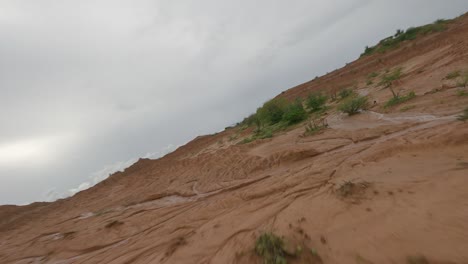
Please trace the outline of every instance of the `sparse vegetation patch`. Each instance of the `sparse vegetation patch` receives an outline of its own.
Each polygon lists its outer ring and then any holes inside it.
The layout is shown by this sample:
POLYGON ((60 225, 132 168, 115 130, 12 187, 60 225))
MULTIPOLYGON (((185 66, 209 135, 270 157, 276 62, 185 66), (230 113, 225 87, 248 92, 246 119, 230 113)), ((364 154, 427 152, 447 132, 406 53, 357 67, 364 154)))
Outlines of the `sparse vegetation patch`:
POLYGON ((384 86, 384 88, 388 88, 388 87, 392 86, 393 82, 394 82, 400 79, 401 77, 402 72, 402 68, 400 67, 395 69, 391 72, 389 71, 384 74, 381 78, 381 80, 379 84, 380 85, 384 86))
POLYGON ((341 99, 345 99, 353 95, 354 95, 354 91, 353 90, 348 88, 346 88, 342 89, 339 93, 340 100, 341 99))
POLYGON ((461 97, 466 96, 468 96, 468 92, 462 89, 458 89, 460 90, 457 90, 457 96, 461 97))
POLYGON ((324 108, 326 102, 328 98, 327 97, 327 96, 319 92, 315 92, 317 93, 312 93, 308 96, 306 101, 306 105, 310 110, 312 112, 316 112, 324 108))
POLYGON ((374 82, 374 80, 373 82, 374 78, 378 76, 380 74, 376 72, 373 72, 369 74, 368 73, 367 78, 366 85, 368 86, 373 84, 374 82))
POLYGON ((373 72, 367 75, 369 76, 366 76, 370 79, 371 79, 376 77, 380 74, 376 72, 373 72))
POLYGON ((310 118, 308 122, 305 127, 305 130, 303 136, 310 136, 315 134, 322 130, 327 128, 328 127, 328 123, 327 123, 325 118, 320 119, 318 118, 310 118))
POLYGON ((256 113, 249 115, 248 117, 244 118, 244 120, 237 125, 240 125, 241 130, 243 130, 250 126, 255 125, 257 125, 259 121, 258 117, 257 117, 256 113))
POLYGON ((280 98, 276 98, 271 100, 267 102, 261 107, 257 109, 256 116, 261 123, 267 125, 275 124, 281 121, 283 117, 287 103, 284 99, 280 98))
POLYGON ((254 141, 258 139, 265 139, 273 137, 273 133, 272 127, 264 127, 266 128, 259 129, 255 131, 253 135, 245 138, 238 143, 239 144, 246 144, 254 141))
MULTIPOLYGON (((267 102, 261 107, 257 109, 256 113, 244 119, 242 122, 238 124, 239 128, 243 130, 248 127, 255 126, 255 129, 253 135, 242 140, 237 144, 246 144, 258 139, 272 138, 275 132, 283 130, 290 126, 298 123, 304 120, 308 117, 308 114, 304 108, 302 100, 298 98, 298 99, 292 102, 289 102, 282 98, 276 98, 267 102)), ((325 108, 321 107, 318 109, 322 110, 325 108)))
POLYGON ((394 35, 386 38, 382 40, 376 45, 372 47, 366 46, 364 53, 362 53, 360 57, 370 55, 376 53, 384 53, 389 50, 397 48, 402 42, 406 41, 410 41, 415 39, 419 36, 443 31, 447 28, 447 24, 452 20, 447 20, 439 19, 433 23, 424 26, 408 28, 406 31, 398 29, 394 35))
POLYGON ((361 96, 356 96, 347 99, 339 105, 338 106, 338 110, 348 114, 349 115, 353 115, 358 113, 362 110, 366 110, 368 107, 368 101, 367 97, 361 96))
POLYGON ((390 100, 386 102, 384 107, 386 108, 390 107, 403 103, 412 99, 416 97, 416 95, 412 90, 408 95, 404 96, 397 95, 395 98, 395 96, 390 99, 390 100))
POLYGON ((449 80, 456 81, 456 86, 466 88, 468 84, 468 70, 464 71, 458 70, 448 73, 444 78, 445 80, 449 80))
POLYGON ((264 233, 256 240, 255 249, 256 253, 263 258, 263 264, 286 264, 287 262, 285 257, 284 242, 281 238, 277 236, 272 233, 264 233))
POLYGON ((400 112, 405 112, 412 109, 416 107, 415 105, 408 105, 410 106, 405 106, 400 109, 400 112))
POLYGON ((458 78, 460 75, 460 71, 455 71, 448 73, 445 78, 446 79, 450 80, 458 78))
POLYGON ((468 84, 468 71, 465 71, 462 75, 461 73, 460 79, 457 83, 457 86, 460 87, 466 88, 468 84))
POLYGON ((307 118, 307 114, 303 107, 302 103, 300 100, 296 100, 295 102, 288 105, 286 107, 283 114, 282 119, 285 122, 289 125, 294 124, 295 124, 302 121, 307 118))
POLYGON ((354 183, 356 182, 348 181, 343 182, 336 191, 339 197, 345 199, 350 198, 356 200, 354 201, 358 201, 362 196, 366 190, 366 189, 370 187, 371 184, 369 182, 365 182, 365 181, 354 183))
POLYGON ((356 188, 356 184, 350 181, 346 181, 339 187, 338 192, 342 197, 347 197, 351 195, 355 189, 356 188))
POLYGON ((254 141, 256 138, 255 138, 253 136, 245 138, 238 143, 239 144, 247 144, 254 141))

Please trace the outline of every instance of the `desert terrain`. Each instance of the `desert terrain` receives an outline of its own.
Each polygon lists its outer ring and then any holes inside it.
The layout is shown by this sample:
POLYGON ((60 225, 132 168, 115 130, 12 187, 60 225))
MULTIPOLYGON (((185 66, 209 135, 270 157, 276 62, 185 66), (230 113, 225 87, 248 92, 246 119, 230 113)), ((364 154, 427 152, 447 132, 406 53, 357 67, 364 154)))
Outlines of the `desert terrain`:
POLYGON ((123 172, 118 172, 91 188, 68 198, 49 203, 34 203, 26 206, 0 205, 0 263, 265 263, 256 250, 256 242, 262 234, 273 234, 283 241, 284 258, 289 263, 468 263, 468 123, 458 119, 468 105, 468 89, 459 84, 468 68, 468 16, 464 15, 448 23, 446 29, 403 42, 396 48, 363 56, 342 68, 283 92, 276 97, 288 100, 303 98, 316 91, 331 94, 346 86, 369 100, 369 108, 351 116, 336 110, 340 99, 327 101, 321 120, 327 124, 315 133, 305 134, 307 119, 267 137, 246 142, 256 128, 239 124, 212 135, 201 136, 158 160, 141 159, 123 172), (382 76, 397 69, 401 70, 401 76, 391 86, 402 95, 412 92, 416 95, 409 100, 389 107, 384 106, 392 97, 390 89, 378 84, 382 76), (458 71, 460 76, 449 76, 458 71))

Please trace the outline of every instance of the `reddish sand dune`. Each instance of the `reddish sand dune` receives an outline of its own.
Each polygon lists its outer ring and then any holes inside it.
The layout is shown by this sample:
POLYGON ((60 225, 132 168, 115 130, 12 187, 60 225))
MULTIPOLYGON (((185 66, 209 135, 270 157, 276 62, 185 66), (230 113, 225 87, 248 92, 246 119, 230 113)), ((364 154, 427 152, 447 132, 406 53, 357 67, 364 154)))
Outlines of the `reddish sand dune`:
POLYGON ((279 95, 291 99, 317 89, 330 90, 353 83, 357 92, 368 95, 376 103, 369 111, 350 117, 336 111, 332 102, 327 117, 329 128, 313 136, 303 137, 304 123, 269 139, 260 140, 247 144, 236 144, 251 132, 232 127, 219 134, 200 137, 159 160, 141 160, 121 173, 116 173, 96 186, 69 198, 51 203, 38 203, 24 207, 0 206, 0 263, 263 263, 254 252, 255 239, 263 232, 272 232, 283 237, 287 244, 307 249, 298 257, 290 257, 287 263, 468 263, 468 122, 457 121, 456 117, 468 104, 468 96, 458 96, 454 81, 444 79, 447 73, 457 70, 468 70, 468 16, 451 23, 448 30, 405 43, 395 50, 362 58, 319 79, 298 86, 279 95), (371 72, 378 72, 403 66, 403 77, 399 86, 416 93, 416 99, 385 110, 382 104, 392 96, 388 89, 366 84, 366 76, 371 72))

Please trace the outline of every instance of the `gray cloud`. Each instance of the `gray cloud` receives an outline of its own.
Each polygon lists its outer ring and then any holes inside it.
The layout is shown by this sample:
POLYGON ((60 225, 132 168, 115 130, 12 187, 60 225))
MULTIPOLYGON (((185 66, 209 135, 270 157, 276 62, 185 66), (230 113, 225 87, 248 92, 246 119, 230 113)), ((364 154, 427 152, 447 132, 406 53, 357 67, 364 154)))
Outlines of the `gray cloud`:
POLYGON ((24 203, 61 197, 93 185, 113 171, 122 169, 141 156, 157 157, 169 144, 180 145, 200 134, 212 133, 238 121, 253 111, 263 102, 285 89, 342 66, 357 57, 364 47, 392 34, 398 28, 405 28, 459 15, 468 10, 468 3, 463 0, 453 0, 449 4, 437 0, 391 1, 352 0, 310 1, 149 1, 111 1, 5 0, 0 3, 0 106, 0 123, 0 203, 24 203))

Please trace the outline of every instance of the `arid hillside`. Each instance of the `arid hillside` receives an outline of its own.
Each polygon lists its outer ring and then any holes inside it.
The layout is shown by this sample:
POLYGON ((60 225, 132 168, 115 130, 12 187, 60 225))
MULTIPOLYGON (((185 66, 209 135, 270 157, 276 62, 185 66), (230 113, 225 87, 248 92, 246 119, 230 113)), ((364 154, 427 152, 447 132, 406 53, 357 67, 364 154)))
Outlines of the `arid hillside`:
POLYGON ((345 66, 326 75, 285 91, 274 99, 283 102, 303 100, 307 117, 287 125, 262 126, 259 121, 243 122, 220 133, 198 137, 169 155, 156 160, 141 159, 123 172, 116 173, 97 185, 74 196, 51 203, 37 203, 26 206, 0 206, 0 263, 328 263, 468 263, 468 122, 462 121, 468 116, 468 86, 468 14, 451 21, 443 21, 443 29, 421 33, 397 43, 380 43, 386 49, 376 50, 345 66), (367 103, 359 106, 356 114, 348 115, 339 110, 357 98, 367 98, 367 103), (327 96, 327 100, 312 114, 307 102, 308 95, 327 96))

